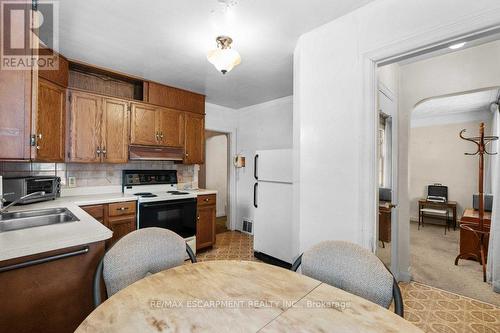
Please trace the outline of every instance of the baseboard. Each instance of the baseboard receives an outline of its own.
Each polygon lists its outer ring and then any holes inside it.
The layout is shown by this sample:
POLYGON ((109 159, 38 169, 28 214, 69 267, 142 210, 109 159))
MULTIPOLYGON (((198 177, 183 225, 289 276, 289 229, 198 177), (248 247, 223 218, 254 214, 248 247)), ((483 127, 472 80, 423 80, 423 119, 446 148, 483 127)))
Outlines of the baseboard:
POLYGON ((398 273, 397 280, 400 282, 410 282, 411 280, 411 274, 408 272, 399 271, 398 273))
POLYGON ((492 282, 493 290, 494 292, 499 293, 500 293, 500 280, 496 280, 492 282))

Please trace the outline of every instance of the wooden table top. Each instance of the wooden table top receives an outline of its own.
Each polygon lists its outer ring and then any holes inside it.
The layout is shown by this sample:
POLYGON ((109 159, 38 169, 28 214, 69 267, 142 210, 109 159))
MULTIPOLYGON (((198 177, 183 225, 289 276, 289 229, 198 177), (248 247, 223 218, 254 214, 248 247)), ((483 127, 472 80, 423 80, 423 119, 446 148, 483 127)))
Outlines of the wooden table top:
POLYGON ((425 198, 421 198, 420 200, 419 198, 419 203, 425 203, 432 204, 434 203, 438 205, 444 205, 453 206, 457 206, 457 202, 455 201, 451 201, 451 200, 444 202, 440 202, 430 201, 425 198))
POLYGON ((418 328, 387 309, 344 291, 291 271, 262 263, 245 261, 211 261, 192 264, 187 264, 152 275, 133 284, 111 297, 90 314, 79 327, 76 332, 281 332, 299 331, 305 332, 422 332, 418 328))

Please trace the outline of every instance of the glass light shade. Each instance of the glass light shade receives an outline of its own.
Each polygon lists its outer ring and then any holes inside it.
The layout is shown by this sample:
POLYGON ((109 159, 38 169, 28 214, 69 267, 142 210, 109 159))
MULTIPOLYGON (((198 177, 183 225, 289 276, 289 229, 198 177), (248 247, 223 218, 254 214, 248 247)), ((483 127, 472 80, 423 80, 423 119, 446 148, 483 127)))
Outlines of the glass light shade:
POLYGON ((235 50, 228 48, 222 49, 218 48, 208 52, 207 58, 209 62, 213 64, 216 68, 216 69, 225 74, 233 69, 236 65, 240 64, 241 60, 239 53, 235 50))

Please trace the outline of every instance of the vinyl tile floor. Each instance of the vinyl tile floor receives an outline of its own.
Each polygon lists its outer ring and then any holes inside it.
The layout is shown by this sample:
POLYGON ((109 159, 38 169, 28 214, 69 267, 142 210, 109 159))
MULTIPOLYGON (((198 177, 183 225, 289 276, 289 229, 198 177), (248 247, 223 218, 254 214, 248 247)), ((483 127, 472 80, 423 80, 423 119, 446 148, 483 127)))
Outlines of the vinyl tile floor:
MULTIPOLYGON (((426 332, 433 333, 500 333, 500 308, 471 298, 452 293, 417 282, 409 283, 400 283, 405 307, 405 318, 426 332)), ((216 245, 211 249, 197 254, 197 261, 220 260, 252 260, 259 261, 253 255, 253 236, 234 231, 229 231, 216 235, 216 245)))

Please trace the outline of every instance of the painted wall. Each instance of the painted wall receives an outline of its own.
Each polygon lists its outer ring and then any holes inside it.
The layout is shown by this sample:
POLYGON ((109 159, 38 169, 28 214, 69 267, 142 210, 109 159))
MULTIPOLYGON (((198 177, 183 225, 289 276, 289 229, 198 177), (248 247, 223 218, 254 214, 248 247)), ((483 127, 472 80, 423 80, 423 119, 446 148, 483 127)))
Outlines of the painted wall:
POLYGON ((237 214, 238 212, 237 225, 240 229, 242 221, 245 217, 253 221, 254 216, 253 197, 254 172, 253 165, 253 159, 256 150, 292 148, 292 118, 293 98, 290 96, 264 103, 244 108, 238 110, 239 123, 238 128, 238 147, 237 152, 246 157, 246 167, 238 169, 237 178, 237 214))
MULTIPOLYGON (((427 196, 427 185, 435 183, 441 183, 448 186, 448 192, 449 200, 457 201, 457 208, 458 218, 462 215, 464 209, 472 207, 472 194, 477 193, 478 187, 478 161, 476 157, 467 156, 463 153, 474 150, 474 145, 459 138, 458 134, 462 129, 466 129, 468 134, 477 133, 478 129, 478 121, 473 122, 424 127, 412 128, 410 137, 409 158, 410 180, 409 179, 410 216, 412 220, 418 221, 418 200, 427 196)), ((491 119, 486 123, 487 129, 491 129, 491 119)))
MULTIPOLYGON (((373 86, 373 77, 369 76, 371 63, 368 57, 380 57, 389 56, 481 28, 500 23, 500 2, 493 0, 470 1, 466 0, 379 0, 301 36, 294 51, 294 172, 295 184, 294 207, 300 230, 299 247, 303 250, 324 239, 341 239, 351 241, 373 249, 376 212, 375 174, 374 161, 375 152, 374 111, 368 107, 373 104, 366 98, 373 86)), ((396 245, 400 256, 395 264, 398 277, 407 280, 409 276, 409 228, 407 224, 395 227, 401 241, 396 245)), ((407 151, 399 150, 402 179, 407 177, 407 151)), ((399 203, 400 220, 409 221, 409 206, 399 203)), ((398 185, 399 195, 408 198, 408 182, 400 181, 398 185)), ((408 118, 403 116, 399 118, 398 129, 408 129, 408 118)), ((408 143, 404 138, 400 141, 401 147, 407 147, 408 143)))
POLYGON ((206 112, 205 121, 205 125, 206 129, 213 130, 223 128, 232 129, 236 129, 238 125, 238 114, 235 109, 229 108, 214 104, 209 103, 205 103, 205 114, 206 112))
POLYGON ((226 216, 228 188, 228 143, 226 135, 207 131, 206 134, 206 148, 205 165, 200 167, 200 172, 203 168, 205 171, 205 185, 207 189, 217 190, 217 200, 216 213, 217 217, 226 216))

